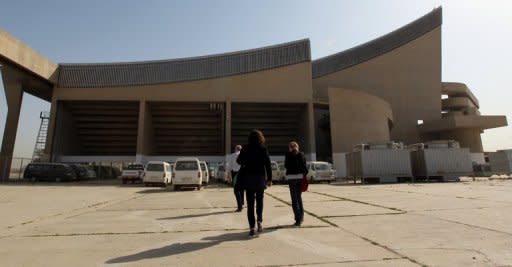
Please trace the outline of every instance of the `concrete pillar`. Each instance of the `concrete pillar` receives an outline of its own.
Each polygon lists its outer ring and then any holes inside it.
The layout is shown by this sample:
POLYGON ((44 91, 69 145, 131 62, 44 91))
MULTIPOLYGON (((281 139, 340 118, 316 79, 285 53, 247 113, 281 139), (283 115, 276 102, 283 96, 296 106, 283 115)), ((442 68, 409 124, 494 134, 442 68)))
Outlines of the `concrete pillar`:
POLYGON ((146 156, 153 154, 155 145, 154 142, 154 132, 152 120, 152 116, 151 111, 149 105, 145 99, 141 99, 139 103, 138 126, 137 138, 136 159, 137 163, 146 163, 146 156))
POLYGON ((52 162, 55 161, 54 156, 54 149, 53 144, 54 144, 56 128, 57 112, 58 107, 57 104, 57 98, 53 97, 51 102, 50 117, 48 127, 48 131, 45 149, 45 155, 48 155, 47 159, 52 162))
POLYGON ((136 158, 136 162, 139 163, 144 163, 144 158, 146 155, 146 150, 145 133, 146 133, 145 129, 146 119, 145 121, 146 111, 147 107, 145 99, 144 99, 139 102, 138 127, 137 137, 136 158))
POLYGON ((225 160, 227 163, 229 155, 232 153, 231 134, 231 128, 232 124, 231 115, 231 100, 227 100, 225 104, 225 155, 226 155, 225 160))
POLYGON ((308 129, 306 141, 307 141, 305 153, 306 152, 307 159, 311 161, 315 161, 316 159, 316 149, 315 128, 315 123, 314 106, 313 102, 309 102, 307 107, 307 111, 308 129))
POLYGON ((20 113, 23 95, 22 83, 15 81, 10 81, 6 78, 6 74, 2 73, 7 106, 8 108, 3 138, 0 154, 0 170, 1 180, 5 182, 9 177, 14 149, 20 113))
POLYGON ((482 130, 478 128, 467 128, 463 129, 458 129, 451 131, 443 132, 439 135, 441 139, 453 139, 459 142, 461 147, 469 148, 471 153, 483 153, 483 147, 481 137, 482 130))

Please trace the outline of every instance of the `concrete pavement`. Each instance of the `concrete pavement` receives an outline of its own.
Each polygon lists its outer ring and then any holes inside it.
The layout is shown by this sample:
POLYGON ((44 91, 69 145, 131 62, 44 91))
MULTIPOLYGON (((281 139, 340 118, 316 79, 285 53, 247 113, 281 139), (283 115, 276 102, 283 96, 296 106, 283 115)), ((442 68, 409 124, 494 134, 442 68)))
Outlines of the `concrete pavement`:
POLYGON ((292 227, 293 219, 287 186, 274 186, 266 191, 264 218, 265 231, 256 238, 249 238, 245 213, 235 213, 234 196, 230 188, 215 185, 200 191, 174 191, 166 189, 131 186, 70 184, 0 185, 0 266, 114 266, 118 265, 139 266, 460 266, 512 266, 512 180, 478 180, 477 182, 413 184, 368 185, 360 186, 315 184, 303 195, 306 214, 303 228, 292 227))

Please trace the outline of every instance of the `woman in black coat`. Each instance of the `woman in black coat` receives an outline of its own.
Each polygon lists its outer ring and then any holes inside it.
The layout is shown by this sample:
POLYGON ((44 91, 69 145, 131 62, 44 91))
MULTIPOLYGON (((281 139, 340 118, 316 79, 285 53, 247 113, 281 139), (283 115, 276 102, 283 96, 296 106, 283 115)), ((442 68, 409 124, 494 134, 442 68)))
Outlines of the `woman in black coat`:
POLYGON ((302 224, 304 216, 304 211, 301 194, 302 194, 301 185, 301 181, 308 172, 306 165, 306 161, 303 153, 299 151, 299 146, 297 142, 289 142, 289 151, 285 155, 286 180, 288 181, 292 205, 293 210, 295 219, 295 226, 299 226, 302 224))
POLYGON ((255 227, 256 221, 254 213, 254 205, 256 201, 256 212, 258 228, 258 232, 262 232, 262 223, 263 219, 262 215, 263 211, 263 200, 265 187, 272 185, 272 173, 270 159, 268 151, 265 145, 265 139, 262 132, 258 130, 253 130, 249 135, 248 140, 248 144, 244 145, 238 157, 237 161, 241 166, 238 176, 240 184, 246 191, 247 211, 247 215, 250 228, 249 236, 254 236, 255 232, 255 227))

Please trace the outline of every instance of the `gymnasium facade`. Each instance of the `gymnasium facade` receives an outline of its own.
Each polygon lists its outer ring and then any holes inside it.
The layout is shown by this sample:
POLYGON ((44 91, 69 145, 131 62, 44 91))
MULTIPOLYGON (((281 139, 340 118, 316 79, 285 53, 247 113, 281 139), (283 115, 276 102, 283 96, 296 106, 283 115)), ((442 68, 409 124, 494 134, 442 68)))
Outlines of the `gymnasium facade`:
POLYGON ((1 151, 0 171, 7 174, 13 152, 23 93, 28 93, 52 103, 46 150, 46 160, 60 162, 76 162, 174 160, 178 156, 197 156, 208 161, 222 162, 236 144, 244 144, 249 130, 257 128, 264 132, 271 155, 276 159, 282 159, 289 141, 297 139, 309 160, 331 160, 342 177, 345 167, 345 153, 352 151, 354 144, 393 141, 409 144, 444 139, 455 139, 464 147, 468 147, 475 162, 484 162, 483 150, 480 135, 485 129, 507 126, 505 116, 484 116, 480 114, 478 100, 464 83, 442 81, 441 60, 442 8, 437 8, 422 17, 386 35, 353 48, 323 58, 312 60, 309 39, 249 50, 189 58, 155 61, 89 64, 55 64, 6 32, 0 30, 0 62, 8 108, 7 118, 1 151))

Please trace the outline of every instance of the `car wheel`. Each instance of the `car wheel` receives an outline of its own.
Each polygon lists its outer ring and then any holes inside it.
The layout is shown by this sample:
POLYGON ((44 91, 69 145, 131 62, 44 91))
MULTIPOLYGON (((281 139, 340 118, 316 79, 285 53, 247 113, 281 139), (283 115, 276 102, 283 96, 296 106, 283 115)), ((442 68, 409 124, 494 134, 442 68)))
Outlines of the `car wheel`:
POLYGON ((55 178, 55 182, 59 182, 57 183, 62 182, 62 179, 60 177, 56 177, 58 178, 55 178))
POLYGON ((35 177, 31 177, 30 180, 32 182, 36 182, 39 180, 35 177))
POLYGON ((181 187, 178 185, 173 185, 173 190, 176 191, 180 190, 181 187))
POLYGON ((126 179, 122 179, 122 184, 126 184, 127 183, 126 179))

